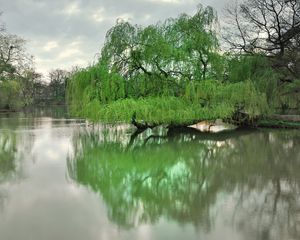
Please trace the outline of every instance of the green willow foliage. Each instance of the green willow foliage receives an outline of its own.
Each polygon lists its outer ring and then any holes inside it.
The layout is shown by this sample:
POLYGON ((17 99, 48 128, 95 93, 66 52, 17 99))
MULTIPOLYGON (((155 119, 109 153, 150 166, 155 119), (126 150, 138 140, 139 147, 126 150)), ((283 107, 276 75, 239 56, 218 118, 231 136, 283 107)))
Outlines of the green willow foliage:
POLYGON ((248 80, 252 81, 258 90, 266 94, 268 102, 274 104, 278 95, 277 88, 278 74, 272 68, 271 64, 265 56, 261 55, 238 55, 236 56, 229 56, 227 63, 228 67, 227 68, 228 82, 231 83, 243 82, 248 80))
POLYGON ((16 164, 14 160, 15 159, 16 149, 16 143, 17 141, 15 132, 11 131, 1 131, 0 136, 0 183, 11 175, 13 175, 16 169, 16 164))
POLYGON ((285 111, 289 109, 293 109, 298 110, 299 113, 300 111, 300 93, 299 95, 300 87, 300 79, 294 81, 286 84, 278 90, 279 92, 278 104, 280 105, 283 111, 285 111))
POLYGON ((11 109, 15 110, 19 109, 23 106, 23 102, 24 100, 21 95, 21 90, 22 88, 21 83, 15 80, 6 80, 4 81, 0 81, 0 109, 11 109))
POLYGON ((191 102, 181 98, 171 97, 150 97, 148 98, 119 100, 107 105, 100 105, 98 101, 93 101, 87 105, 86 109, 82 113, 81 115, 91 118, 93 120, 100 120, 104 122, 118 121, 121 122, 131 122, 133 114, 135 115, 137 120, 143 122, 143 121, 154 125, 168 124, 175 125, 188 125, 204 119, 211 120, 223 117, 230 117, 230 113, 233 109, 225 104, 222 104, 213 108, 203 107, 199 105, 191 104, 191 102))
POLYGON ((108 31, 99 62, 95 65, 82 70, 74 74, 68 85, 67 97, 71 112, 76 115, 97 121, 114 122, 130 122, 133 116, 136 116, 136 120, 150 124, 160 124, 187 125, 201 120, 220 119, 232 119, 239 111, 248 115, 250 119, 268 112, 267 95, 262 93, 262 88, 251 78, 256 78, 255 72, 257 68, 253 66, 255 61, 246 61, 242 66, 247 67, 248 75, 244 75, 246 69, 238 68, 243 60, 234 57, 228 58, 220 53, 216 30, 218 28, 216 12, 210 7, 204 8, 199 6, 197 13, 192 16, 183 14, 176 18, 172 18, 160 23, 143 28, 123 21, 118 21, 116 25, 108 31), (238 81, 238 75, 246 77, 238 81), (228 81, 223 77, 228 74, 228 81))
POLYGON ((107 67, 103 64, 100 63, 96 65, 80 71, 74 74, 69 82, 67 92, 67 98, 70 104, 71 111, 75 113, 79 113, 88 105, 95 99, 103 104, 107 104, 111 102, 125 97, 125 80, 117 73, 113 71, 108 71, 107 67))

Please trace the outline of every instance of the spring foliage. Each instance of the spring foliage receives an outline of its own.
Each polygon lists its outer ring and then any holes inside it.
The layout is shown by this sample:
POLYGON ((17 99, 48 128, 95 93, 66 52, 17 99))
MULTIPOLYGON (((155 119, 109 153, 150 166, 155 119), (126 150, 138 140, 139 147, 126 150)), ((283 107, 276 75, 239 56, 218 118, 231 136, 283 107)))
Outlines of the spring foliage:
POLYGON ((23 106, 23 102, 24 100, 21 95, 21 85, 18 81, 14 80, 10 80, 6 81, 0 82, 0 98, 1 96, 0 105, 0 109, 18 109, 22 107, 23 106))
POLYGON ((258 57, 247 57, 243 58, 221 55, 216 32, 218 27, 216 12, 210 7, 204 8, 200 6, 196 14, 191 17, 185 14, 145 28, 122 21, 118 21, 116 25, 107 33, 106 40, 98 63, 74 74, 68 85, 67 97, 71 112, 76 115, 97 121, 114 122, 130 122, 134 115, 138 121, 153 124, 187 125, 201 120, 224 119, 232 119, 240 112, 246 114, 248 120, 267 113, 269 109, 268 100, 273 97, 272 79, 263 86, 257 79, 267 76, 258 71, 267 67, 258 57), (268 87, 272 89, 267 92, 268 87))

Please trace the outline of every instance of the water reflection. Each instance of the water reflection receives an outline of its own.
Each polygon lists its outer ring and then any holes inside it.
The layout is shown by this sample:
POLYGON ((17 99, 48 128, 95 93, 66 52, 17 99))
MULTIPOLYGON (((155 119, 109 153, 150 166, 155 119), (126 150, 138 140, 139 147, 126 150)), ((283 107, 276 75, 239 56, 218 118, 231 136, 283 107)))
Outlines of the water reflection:
POLYGON ((1 185, 14 179, 19 177, 20 175, 20 171, 17 164, 16 160, 17 150, 17 140, 16 135, 14 132, 10 131, 1 131, 0 129, 0 205, 1 209, 3 209, 5 202, 7 198, 7 194, 5 190, 1 188, 1 185))
POLYGON ((74 239, 156 239, 206 239, 210 240, 223 239, 233 240, 282 239, 299 239, 300 231, 300 148, 300 133, 296 131, 241 131, 216 134, 201 134, 191 129, 183 129, 178 131, 159 128, 139 134, 132 134, 134 129, 127 125, 110 126, 106 125, 90 126, 78 120, 50 117, 46 114, 39 117, 29 117, 25 115, 0 117, 0 239, 74 239))
POLYGON ((14 158, 16 151, 16 135, 12 132, 6 131, 0 133, 0 183, 2 182, 12 174, 15 172, 16 167, 15 163, 14 158))
POLYGON ((17 240, 22 239, 27 240, 74 239, 96 239, 95 234, 90 228, 89 219, 94 220, 98 218, 93 218, 92 211, 86 210, 83 206, 87 200, 91 206, 99 207, 91 201, 94 199, 84 191, 77 188, 66 179, 65 161, 68 154, 72 152, 71 138, 72 132, 81 127, 85 123, 76 120, 64 119, 53 119, 46 115, 43 115, 37 118, 24 115, 20 112, 20 117, 12 116, 0 116, 0 207, 0 239, 4 239, 17 240), (87 216, 84 222, 88 224, 82 224, 81 220, 78 216, 87 216))
POLYGON ((142 225, 159 223, 163 219, 167 221, 174 221, 183 225, 191 224, 199 231, 212 232, 216 224, 228 225, 246 239, 300 239, 300 233, 300 133, 296 131, 241 131, 211 135, 203 134, 190 130, 180 133, 170 130, 166 133, 160 129, 153 133, 148 132, 139 136, 131 136, 128 129, 108 130, 102 128, 98 131, 83 131, 73 137, 73 142, 75 154, 68 159, 68 171, 71 178, 98 193, 107 205, 109 219, 123 228, 128 229, 142 225))

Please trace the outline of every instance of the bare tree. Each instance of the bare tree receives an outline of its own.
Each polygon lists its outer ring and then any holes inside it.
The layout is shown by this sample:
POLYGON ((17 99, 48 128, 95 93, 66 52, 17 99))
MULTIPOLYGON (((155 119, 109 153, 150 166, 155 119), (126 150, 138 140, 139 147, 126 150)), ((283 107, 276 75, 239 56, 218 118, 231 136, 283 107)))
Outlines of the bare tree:
POLYGON ((13 75, 21 76, 27 69, 32 68, 33 62, 33 57, 26 52, 25 45, 26 41, 22 38, 16 35, 8 33, 5 28, 5 26, 2 22, 0 25, 0 76, 2 79, 6 77, 10 77, 13 75))
POLYGON ((253 54, 257 53, 262 54, 272 59, 273 67, 286 71, 285 77, 282 81, 291 81, 291 79, 300 78, 300 41, 300 0, 245 0, 241 2, 238 2, 233 6, 227 8, 228 18, 226 30, 225 39, 232 49, 242 51, 249 54, 253 54), (288 75, 291 77, 286 77, 288 75))

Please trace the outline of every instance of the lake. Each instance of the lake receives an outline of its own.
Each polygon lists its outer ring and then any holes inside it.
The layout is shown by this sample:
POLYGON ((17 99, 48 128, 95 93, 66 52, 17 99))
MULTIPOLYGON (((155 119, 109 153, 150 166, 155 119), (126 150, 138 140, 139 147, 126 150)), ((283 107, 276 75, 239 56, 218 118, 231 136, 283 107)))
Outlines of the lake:
POLYGON ((68 240, 112 240, 117 239, 140 240, 165 239, 246 240, 292 240, 300 239, 300 130, 241 130, 214 134, 200 133, 192 129, 170 130, 159 128, 134 135, 134 129, 128 125, 92 125, 82 120, 68 118, 63 110, 53 112, 41 110, 28 113, 0 114, 0 240, 51 240, 55 239, 68 240))

